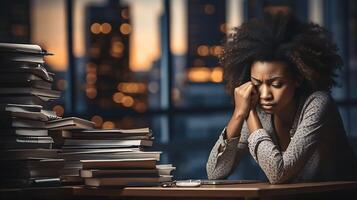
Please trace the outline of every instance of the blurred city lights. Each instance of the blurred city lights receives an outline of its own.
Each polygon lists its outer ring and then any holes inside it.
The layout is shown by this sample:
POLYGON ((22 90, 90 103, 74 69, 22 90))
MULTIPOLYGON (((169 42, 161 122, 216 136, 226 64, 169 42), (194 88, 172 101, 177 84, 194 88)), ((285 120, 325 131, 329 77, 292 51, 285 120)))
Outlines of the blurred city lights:
POLYGON ((115 128, 115 124, 111 121, 107 121, 103 123, 102 128, 105 129, 114 129, 115 128))
POLYGON ((123 23, 120 27, 120 32, 124 34, 125 35, 126 35, 130 34, 132 30, 131 25, 127 23, 123 23))
POLYGON ((92 117, 91 120, 93 122, 94 122, 96 127, 101 127, 103 123, 103 118, 100 116, 96 115, 92 117))
POLYGON ((59 105, 55 105, 52 110, 56 113, 57 116, 61 116, 61 118, 64 114, 64 110, 63 106, 59 105))
POLYGON ((103 23, 100 27, 102 33, 107 34, 111 32, 112 28, 112 26, 108 23, 103 23))
POLYGON ((207 45, 200 45, 197 49, 197 51, 198 55, 202 56, 206 56, 209 55, 209 49, 207 45))
POLYGON ((90 28, 91 32, 94 34, 99 34, 101 31, 101 25, 98 23, 93 23, 90 28))

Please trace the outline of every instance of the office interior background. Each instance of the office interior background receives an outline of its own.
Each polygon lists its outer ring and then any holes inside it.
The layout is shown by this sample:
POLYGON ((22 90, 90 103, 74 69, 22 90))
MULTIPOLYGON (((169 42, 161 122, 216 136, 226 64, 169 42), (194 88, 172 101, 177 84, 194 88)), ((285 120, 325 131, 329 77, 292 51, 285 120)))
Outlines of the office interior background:
MULTIPOLYGON (((332 95, 338 103, 348 137, 355 150, 357 149, 357 87, 357 1, 351 0, 185 0, 1 0, 0 5, 0 42, 27 43, 38 44, 55 55, 46 57, 47 69, 56 74, 55 85, 56 89, 63 90, 61 99, 47 105, 60 116, 77 116, 94 121, 98 129, 151 127, 155 137, 154 149, 162 150, 162 163, 171 163, 178 168, 174 173, 176 179, 206 178, 205 164, 211 149, 232 114, 233 105, 226 91, 222 77, 224 71, 218 62, 217 56, 221 53, 223 39, 233 28, 250 19, 264 17, 264 12, 274 12, 278 10, 293 12, 301 21, 318 23, 329 30, 332 38, 337 44, 344 61, 344 66, 337 79, 340 86, 333 90, 332 95)), ((264 174, 248 154, 230 178, 235 179, 265 179, 264 174)))

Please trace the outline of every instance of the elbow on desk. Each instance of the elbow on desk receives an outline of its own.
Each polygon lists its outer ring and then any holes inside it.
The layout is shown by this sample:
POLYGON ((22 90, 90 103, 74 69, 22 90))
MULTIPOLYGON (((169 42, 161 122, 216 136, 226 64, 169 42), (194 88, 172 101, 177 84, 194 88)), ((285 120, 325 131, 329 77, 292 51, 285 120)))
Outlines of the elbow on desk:
POLYGON ((289 182, 289 178, 288 180, 284 175, 283 177, 282 173, 278 173, 274 174, 267 174, 267 177, 270 184, 282 184, 287 183, 289 182))
POLYGON ((229 174, 223 174, 224 170, 220 170, 220 169, 207 163, 206 168, 207 175, 208 179, 213 180, 221 179, 225 179, 228 175, 229 174))

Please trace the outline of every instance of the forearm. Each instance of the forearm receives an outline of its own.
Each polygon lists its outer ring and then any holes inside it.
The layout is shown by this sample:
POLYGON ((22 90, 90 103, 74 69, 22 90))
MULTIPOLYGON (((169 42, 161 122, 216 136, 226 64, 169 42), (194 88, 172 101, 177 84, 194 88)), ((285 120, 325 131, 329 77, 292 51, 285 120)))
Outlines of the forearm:
POLYGON ((262 128, 262 125, 259 118, 257 111, 255 109, 251 109, 247 119, 247 123, 249 131, 250 134, 254 132, 254 131, 262 128))
POLYGON ((227 138, 225 139, 229 139, 237 137, 239 138, 243 125, 245 119, 243 115, 240 114, 235 111, 232 116, 227 126, 226 133, 227 138))
POLYGON ((244 143, 239 143, 239 139, 247 137, 248 131, 246 125, 243 125, 243 127, 239 138, 238 138, 236 137, 229 140, 225 140, 226 136, 226 129, 223 130, 216 143, 212 149, 208 159, 206 167, 207 173, 209 179, 224 179, 229 176, 229 175, 235 168, 238 164, 242 157, 247 151, 248 149, 247 145, 247 141, 243 142, 244 143))

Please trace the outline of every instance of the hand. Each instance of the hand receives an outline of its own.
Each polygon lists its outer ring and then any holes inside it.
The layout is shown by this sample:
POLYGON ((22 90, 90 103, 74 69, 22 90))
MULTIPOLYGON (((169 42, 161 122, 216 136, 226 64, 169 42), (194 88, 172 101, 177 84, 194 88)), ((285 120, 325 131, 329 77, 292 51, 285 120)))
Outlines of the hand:
POLYGON ((235 106, 234 115, 237 117, 242 117, 247 118, 251 109, 254 109, 258 101, 258 94, 254 87, 254 85, 250 81, 246 83, 236 88, 235 88, 234 92, 235 106))

